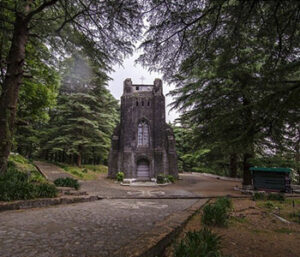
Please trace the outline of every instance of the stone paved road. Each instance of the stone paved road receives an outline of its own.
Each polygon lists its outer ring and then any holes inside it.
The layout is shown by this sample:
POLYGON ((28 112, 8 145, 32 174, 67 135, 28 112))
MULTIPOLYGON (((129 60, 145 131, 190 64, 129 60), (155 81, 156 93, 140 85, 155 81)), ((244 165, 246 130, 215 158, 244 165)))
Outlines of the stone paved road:
POLYGON ((33 256, 37 257, 80 256, 113 256, 112 253, 152 228, 155 224, 173 213, 190 207, 197 200, 164 200, 160 199, 150 200, 104 200, 73 205, 63 205, 56 207, 37 209, 18 211, 9 211, 0 213, 0 257, 28 257, 33 256))

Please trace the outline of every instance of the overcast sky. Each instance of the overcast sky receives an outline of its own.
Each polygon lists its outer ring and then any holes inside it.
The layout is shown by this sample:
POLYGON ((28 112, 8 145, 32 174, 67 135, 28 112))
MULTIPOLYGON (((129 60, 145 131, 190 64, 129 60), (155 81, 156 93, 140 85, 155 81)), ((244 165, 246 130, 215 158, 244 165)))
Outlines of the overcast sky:
MULTIPOLYGON (((138 58, 138 54, 137 51, 134 55, 124 60, 123 67, 118 65, 113 67, 115 71, 109 75, 113 79, 109 83, 109 88, 112 94, 115 98, 119 100, 123 92, 123 81, 127 78, 131 78, 133 84, 153 84, 156 77, 162 79, 162 75, 158 73, 153 72, 151 73, 138 64, 135 64, 134 60, 138 58), (143 77, 143 82, 142 80, 143 77)), ((167 106, 172 102, 172 98, 170 96, 166 96, 169 91, 175 87, 172 86, 163 81, 163 92, 166 98, 166 122, 173 122, 178 116, 177 112, 173 111, 170 112, 170 107, 167 106)))

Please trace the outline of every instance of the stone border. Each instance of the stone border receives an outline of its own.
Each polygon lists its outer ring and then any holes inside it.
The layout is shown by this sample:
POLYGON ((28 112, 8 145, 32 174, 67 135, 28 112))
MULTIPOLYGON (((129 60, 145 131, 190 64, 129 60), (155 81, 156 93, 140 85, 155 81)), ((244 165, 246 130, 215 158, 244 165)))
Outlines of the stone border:
POLYGON ((207 197, 206 199, 201 199, 195 203, 190 207, 182 211, 172 214, 162 221, 158 222, 153 229, 147 232, 124 247, 116 251, 112 256, 117 257, 147 257, 162 256, 163 253, 166 247, 170 245, 175 238, 182 230, 187 223, 194 214, 201 209, 201 207, 208 201, 207 197))
POLYGON ((89 196, 69 197, 65 197, 47 198, 43 198, 28 200, 24 200, 9 202, 0 202, 0 212, 4 211, 13 210, 27 209, 34 208, 46 207, 55 205, 64 204, 68 204, 84 202, 89 202, 98 200, 102 199, 97 196, 93 195, 94 196, 89 196))

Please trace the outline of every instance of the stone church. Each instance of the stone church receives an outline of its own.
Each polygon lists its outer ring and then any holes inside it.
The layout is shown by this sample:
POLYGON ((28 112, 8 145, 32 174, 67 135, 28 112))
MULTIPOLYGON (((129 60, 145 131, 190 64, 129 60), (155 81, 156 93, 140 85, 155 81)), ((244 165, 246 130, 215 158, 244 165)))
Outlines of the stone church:
POLYGON ((178 176, 177 161, 177 157, 175 147, 175 140, 172 128, 165 122, 165 98, 163 94, 162 81, 156 78, 153 85, 148 85, 132 84, 131 78, 124 81, 123 94, 121 98, 121 122, 115 129, 112 138, 112 144, 109 156, 109 167, 108 176, 114 178, 119 171, 124 172, 126 178, 134 178, 142 180, 148 180, 155 177, 160 174, 178 176))

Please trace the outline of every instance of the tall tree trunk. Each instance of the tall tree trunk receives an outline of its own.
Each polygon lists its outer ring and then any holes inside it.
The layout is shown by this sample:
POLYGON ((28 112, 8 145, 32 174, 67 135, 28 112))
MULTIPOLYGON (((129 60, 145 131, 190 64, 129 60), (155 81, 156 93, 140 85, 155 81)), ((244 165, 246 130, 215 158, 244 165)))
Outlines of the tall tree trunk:
POLYGON ((81 160, 81 155, 79 152, 77 155, 77 166, 80 167, 81 167, 81 163, 82 159, 81 160))
POLYGON ((295 146, 295 157, 296 167, 296 171, 298 175, 298 183, 300 186, 300 169, 299 165, 300 161, 300 129, 298 129, 297 132, 298 132, 297 135, 297 140, 295 146))
POLYGON ((249 159, 253 157, 253 155, 248 153, 245 153, 243 156, 243 185, 251 185, 252 183, 252 178, 250 169, 251 165, 249 161, 249 159))
POLYGON ((237 155, 236 153, 232 153, 231 155, 230 153, 230 177, 236 177, 237 175, 237 155))
POLYGON ((250 169, 251 165, 249 161, 249 159, 253 158, 254 156, 254 144, 255 124, 253 120, 252 108, 251 107, 251 102, 248 96, 244 91, 247 85, 247 82, 243 83, 242 82, 242 87, 243 107, 245 108, 244 113, 244 126, 247 133, 245 140, 246 144, 245 147, 245 151, 243 157, 243 185, 247 186, 252 184, 252 178, 250 169))
POLYGON ((28 23, 25 19, 21 14, 17 14, 16 19, 14 25, 14 29, 12 43, 9 52, 7 60, 7 70, 3 85, 2 91, 0 99, 0 173, 6 172, 8 157, 10 153, 12 145, 13 133, 17 107, 19 87, 22 81, 23 74, 23 70, 25 55, 25 47, 27 42, 28 34, 28 23))

